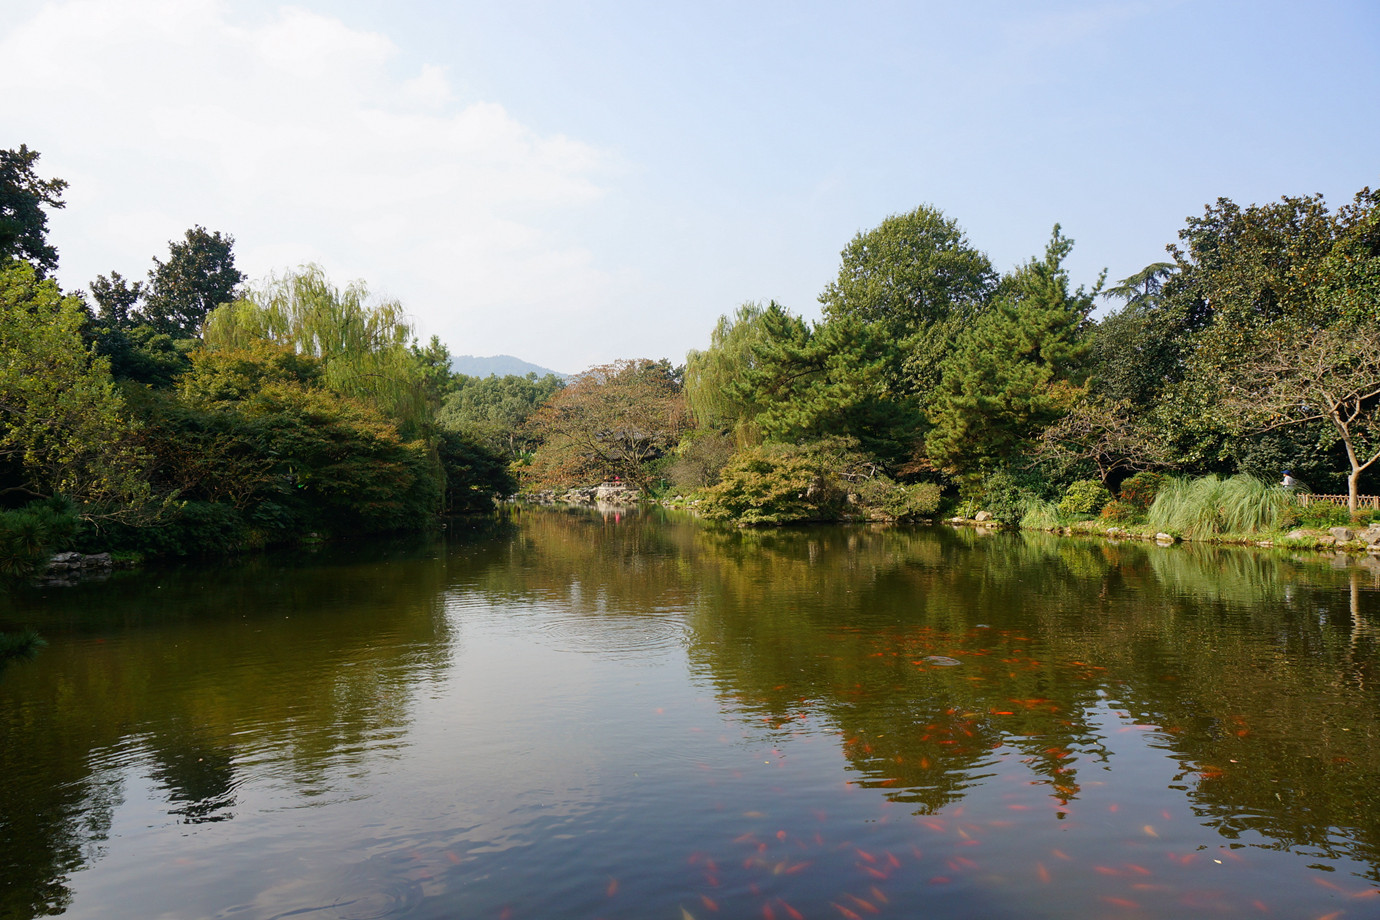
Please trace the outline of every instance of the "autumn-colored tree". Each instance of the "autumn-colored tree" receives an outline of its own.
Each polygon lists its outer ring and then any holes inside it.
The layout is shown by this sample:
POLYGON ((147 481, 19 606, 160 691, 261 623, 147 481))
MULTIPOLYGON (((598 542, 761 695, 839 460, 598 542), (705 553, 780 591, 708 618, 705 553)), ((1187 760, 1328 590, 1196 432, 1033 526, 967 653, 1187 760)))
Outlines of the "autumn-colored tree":
POLYGON ((527 486, 560 487, 620 478, 642 488, 652 481, 647 464, 671 450, 691 424, 680 381, 668 361, 624 360, 594 367, 576 376, 530 417, 526 428, 541 441, 525 477, 527 486))

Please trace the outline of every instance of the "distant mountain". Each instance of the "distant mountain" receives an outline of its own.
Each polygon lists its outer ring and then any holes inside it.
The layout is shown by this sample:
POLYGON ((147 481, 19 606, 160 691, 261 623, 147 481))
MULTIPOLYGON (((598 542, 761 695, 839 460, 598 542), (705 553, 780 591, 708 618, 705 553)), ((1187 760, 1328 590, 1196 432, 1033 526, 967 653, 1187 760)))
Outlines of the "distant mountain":
POLYGON ((527 362, 513 356, 503 355, 484 357, 463 355, 451 357, 451 371, 471 376, 484 377, 492 375, 502 376, 511 375, 524 376, 529 373, 535 373, 539 376, 553 374, 564 379, 569 375, 527 362))

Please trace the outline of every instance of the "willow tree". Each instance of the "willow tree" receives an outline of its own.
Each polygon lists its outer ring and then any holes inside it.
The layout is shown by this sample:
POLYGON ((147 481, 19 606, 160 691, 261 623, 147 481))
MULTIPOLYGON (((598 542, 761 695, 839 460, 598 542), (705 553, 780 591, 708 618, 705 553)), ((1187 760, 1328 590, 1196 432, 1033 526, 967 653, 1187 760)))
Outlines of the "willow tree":
POLYGON ((702 428, 734 434, 741 446, 757 440, 751 423, 759 408, 752 396, 734 385, 755 366, 754 350, 769 336, 763 319, 768 312, 781 313, 784 309, 773 300, 767 307, 751 302, 742 304, 733 316, 722 315, 711 335, 710 347, 704 351, 692 350, 687 354, 684 387, 686 399, 697 424, 702 428))
POLYGON ((250 348, 256 341, 273 341, 322 360, 325 384, 335 392, 370 403, 396 421, 405 436, 419 435, 429 415, 428 391, 422 367, 410 349, 415 334, 398 300, 373 300, 363 282, 356 281, 341 290, 331 283, 318 265, 308 265, 250 289, 244 297, 207 315, 203 339, 209 348, 250 348))

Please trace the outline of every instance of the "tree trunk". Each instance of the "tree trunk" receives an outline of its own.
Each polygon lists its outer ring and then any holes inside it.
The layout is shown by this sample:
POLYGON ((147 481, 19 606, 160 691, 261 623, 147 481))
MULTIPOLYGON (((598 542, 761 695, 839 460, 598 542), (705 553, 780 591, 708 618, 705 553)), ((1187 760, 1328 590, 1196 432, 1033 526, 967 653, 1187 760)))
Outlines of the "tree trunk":
POLYGON ((1354 520, 1358 518, 1358 489, 1359 479, 1362 469, 1357 467, 1353 464, 1352 470, 1348 477, 1348 506, 1351 518, 1354 520))

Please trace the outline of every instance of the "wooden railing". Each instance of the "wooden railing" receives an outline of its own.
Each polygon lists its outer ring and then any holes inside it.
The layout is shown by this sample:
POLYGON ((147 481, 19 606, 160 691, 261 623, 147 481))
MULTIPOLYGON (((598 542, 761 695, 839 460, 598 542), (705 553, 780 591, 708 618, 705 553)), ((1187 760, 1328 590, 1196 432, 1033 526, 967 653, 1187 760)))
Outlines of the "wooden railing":
MULTIPOLYGON (((1313 503, 1325 503, 1345 507, 1349 506, 1349 498, 1347 494, 1335 495, 1329 495, 1310 493, 1298 493, 1294 496, 1303 507, 1313 503)), ((1358 495, 1357 500, 1357 509, 1364 508, 1380 510, 1380 496, 1358 495)))

